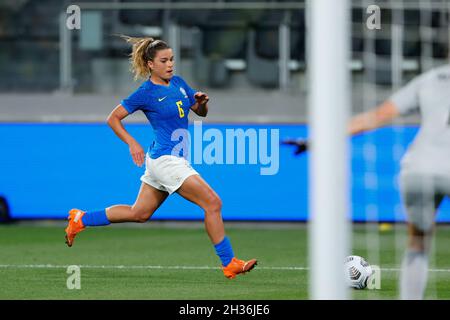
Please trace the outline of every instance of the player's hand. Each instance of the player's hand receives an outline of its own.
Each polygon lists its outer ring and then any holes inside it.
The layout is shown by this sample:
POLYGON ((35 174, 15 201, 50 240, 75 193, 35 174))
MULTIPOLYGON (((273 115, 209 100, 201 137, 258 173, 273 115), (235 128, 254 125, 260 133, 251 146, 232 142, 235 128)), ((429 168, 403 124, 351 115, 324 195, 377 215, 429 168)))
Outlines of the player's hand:
POLYGON ((133 161, 137 166, 141 167, 144 163, 145 158, 145 154, 143 149, 140 145, 139 143, 135 142, 131 143, 130 143, 129 147, 130 153, 132 157, 133 161))
POLYGON ((299 155, 307 151, 309 147, 309 144, 307 140, 303 139, 286 139, 281 142, 282 145, 290 145, 295 146, 294 155, 299 155))
POLYGON ((196 92, 194 95, 194 97, 197 103, 202 105, 206 104, 209 100, 209 98, 207 94, 203 92, 196 92))

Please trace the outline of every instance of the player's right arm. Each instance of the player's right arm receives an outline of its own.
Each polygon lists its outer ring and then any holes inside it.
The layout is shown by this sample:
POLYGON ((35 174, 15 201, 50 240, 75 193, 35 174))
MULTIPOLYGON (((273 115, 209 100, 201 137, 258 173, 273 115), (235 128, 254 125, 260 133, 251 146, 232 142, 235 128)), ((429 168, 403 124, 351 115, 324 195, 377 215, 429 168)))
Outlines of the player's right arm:
POLYGON ((142 166, 144 162, 145 156, 144 150, 136 140, 128 133, 123 125, 122 120, 130 113, 120 104, 108 115, 107 122, 117 136, 129 146, 130 153, 132 157, 134 163, 138 166, 142 166))
MULTIPOLYGON (((359 114, 351 118, 347 127, 347 131, 349 135, 353 135, 376 129, 387 124, 397 117, 419 109, 419 91, 422 82, 423 76, 418 76, 401 89, 394 94, 387 100, 380 105, 368 111, 359 114)), ((296 150, 294 153, 297 155, 309 150, 309 142, 304 139, 297 139, 295 140, 286 140, 281 143, 296 146, 296 150)))
POLYGON ((426 79, 426 74, 424 74, 415 78, 402 88, 393 94, 390 98, 380 105, 373 109, 355 116, 350 121, 348 127, 348 133, 351 135, 361 133, 381 127, 391 122, 395 118, 401 115, 404 115, 419 109, 419 92, 424 79, 426 79))
MULTIPOLYGON (((352 118, 351 119, 348 125, 348 134, 353 135, 375 129, 380 127, 392 121, 396 117, 400 114, 395 104, 391 101, 387 100, 379 106, 374 109, 357 115, 352 118)), ((309 149, 309 144, 308 140, 304 139, 290 139, 282 141, 282 144, 287 145, 291 145, 295 146, 294 156, 301 154, 309 149)))
POLYGON ((350 120, 348 127, 348 134, 353 135, 382 127, 390 122, 395 118, 401 114, 395 104, 392 101, 388 100, 383 103, 374 109, 357 115, 350 120))

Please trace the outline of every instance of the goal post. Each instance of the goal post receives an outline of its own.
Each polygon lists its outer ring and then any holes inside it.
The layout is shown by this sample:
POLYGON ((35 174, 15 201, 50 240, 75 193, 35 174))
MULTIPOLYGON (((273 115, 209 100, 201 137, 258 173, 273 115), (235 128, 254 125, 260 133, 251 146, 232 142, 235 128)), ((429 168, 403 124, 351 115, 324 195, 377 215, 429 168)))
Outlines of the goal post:
POLYGON ((311 299, 348 299, 348 292, 344 276, 344 258, 349 253, 350 241, 350 231, 347 215, 349 211, 348 164, 348 137, 346 132, 350 103, 350 93, 349 46, 350 30, 349 25, 350 13, 349 0, 342 0, 337 2, 333 0, 309 0, 308 7, 310 16, 309 69, 310 92, 309 103, 311 150, 309 170, 310 209, 309 226, 309 279, 311 299))

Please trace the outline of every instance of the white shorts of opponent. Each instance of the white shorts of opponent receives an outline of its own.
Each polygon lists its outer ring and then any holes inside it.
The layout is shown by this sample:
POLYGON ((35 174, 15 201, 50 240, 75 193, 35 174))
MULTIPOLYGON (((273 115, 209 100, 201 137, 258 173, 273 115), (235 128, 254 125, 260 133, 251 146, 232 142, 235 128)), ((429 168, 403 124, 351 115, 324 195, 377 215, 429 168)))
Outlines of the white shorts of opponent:
POLYGON ((145 172, 141 177, 141 181, 159 190, 168 192, 170 194, 176 191, 183 183, 187 178, 193 175, 198 175, 198 172, 192 168, 189 162, 184 158, 168 155, 163 155, 156 159, 152 159, 147 153, 146 158, 146 168, 145 172))

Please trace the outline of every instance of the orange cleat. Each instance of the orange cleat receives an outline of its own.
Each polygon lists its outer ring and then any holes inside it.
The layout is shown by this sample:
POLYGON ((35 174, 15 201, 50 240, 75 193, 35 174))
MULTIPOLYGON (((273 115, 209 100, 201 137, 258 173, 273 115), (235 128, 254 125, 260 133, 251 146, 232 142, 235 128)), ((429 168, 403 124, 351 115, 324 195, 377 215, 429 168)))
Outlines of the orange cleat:
POLYGON ((234 257, 230 263, 225 267, 222 267, 223 272, 226 277, 230 279, 236 278, 235 277, 235 276, 242 273, 242 274, 250 271, 257 265, 257 261, 256 259, 252 259, 248 261, 246 261, 240 260, 234 257))
POLYGON ((70 248, 73 244, 74 239, 77 234, 85 229, 85 227, 82 222, 81 218, 84 216, 85 212, 81 210, 77 209, 73 209, 69 211, 68 221, 69 220, 67 228, 65 229, 66 235, 65 234, 66 243, 70 248))

